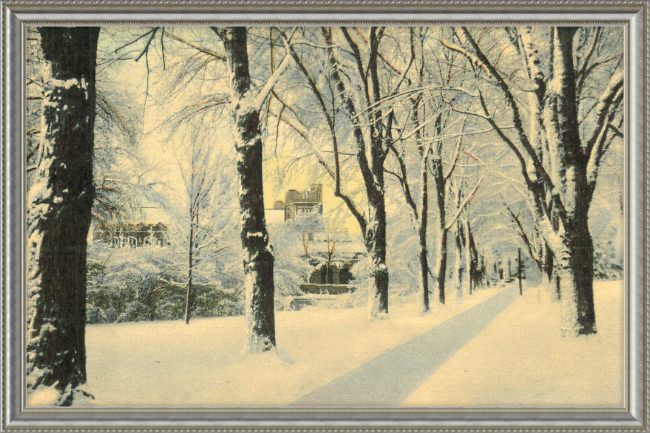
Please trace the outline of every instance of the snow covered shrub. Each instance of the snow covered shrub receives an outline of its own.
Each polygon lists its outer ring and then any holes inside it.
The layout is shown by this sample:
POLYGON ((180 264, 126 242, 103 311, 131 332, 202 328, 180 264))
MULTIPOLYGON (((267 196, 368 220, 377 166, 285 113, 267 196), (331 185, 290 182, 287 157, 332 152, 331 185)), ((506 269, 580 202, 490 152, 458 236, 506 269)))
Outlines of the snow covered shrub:
POLYGON ((621 279, 623 274, 624 253, 623 230, 623 215, 613 210, 608 209, 590 218, 590 225, 592 229, 594 246, 594 279, 613 280, 621 279))
MULTIPOLYGON (((102 244, 95 243, 90 245, 88 262, 87 319, 88 324, 119 322, 161 320, 177 320, 184 316, 187 287, 183 270, 185 256, 164 248, 155 248, 151 249, 137 248, 114 249, 102 244)), ((222 275, 225 266, 204 266, 196 273, 193 288, 193 317, 206 317, 243 314, 239 282, 236 274, 222 275)))
MULTIPOLYGON (((272 224, 268 228, 275 257, 274 273, 276 298, 280 299, 302 294, 300 286, 308 281, 309 276, 314 269, 310 261, 318 257, 309 256, 308 250, 303 241, 303 233, 308 239, 309 233, 320 232, 324 231, 324 224, 319 215, 287 221, 282 223, 272 224)), ((276 307, 283 308, 283 303, 279 302, 276 307)))
POLYGON ((106 314, 101 308, 95 307, 90 304, 86 304, 86 323, 91 324, 96 324, 109 322, 108 321, 106 314))
POLYGON ((361 307, 367 305, 369 293, 372 286, 372 282, 370 279, 370 270, 371 262, 369 257, 366 257, 353 265, 351 272, 354 277, 350 284, 357 289, 347 296, 341 298, 337 307, 342 308, 350 308, 361 307))
POLYGON ((388 244, 390 247, 387 251, 387 263, 389 270, 389 295, 397 295, 402 296, 411 294, 419 290, 419 277, 420 267, 418 255, 418 237, 406 214, 396 218, 389 218, 388 225, 388 244))
POLYGON ((618 227, 612 227, 609 233, 603 236, 595 242, 594 255, 594 277, 598 279, 611 280, 621 279, 623 272, 623 259, 619 249, 622 244, 617 235, 618 227))
POLYGON ((195 284, 194 316, 199 317, 230 316, 243 314, 243 309, 241 305, 238 301, 238 293, 236 292, 222 290, 218 284, 195 284))
MULTIPOLYGON (((417 291, 419 287, 418 277, 419 263, 417 256, 417 237, 408 220, 403 215, 396 218, 389 218, 388 237, 388 244, 392 247, 387 250, 387 263, 389 271, 389 296, 397 295, 402 296, 408 295, 417 291)), ((370 277, 371 262, 369 257, 365 257, 352 267, 351 272, 354 277, 350 284, 355 287, 356 291, 340 300, 339 308, 365 306, 368 302, 368 297, 373 283, 370 277)))
POLYGON ((136 322, 140 321, 147 320, 147 316, 150 312, 145 305, 137 301, 133 301, 128 303, 124 308, 124 312, 118 317, 117 322, 121 323, 126 322, 134 321, 136 322))

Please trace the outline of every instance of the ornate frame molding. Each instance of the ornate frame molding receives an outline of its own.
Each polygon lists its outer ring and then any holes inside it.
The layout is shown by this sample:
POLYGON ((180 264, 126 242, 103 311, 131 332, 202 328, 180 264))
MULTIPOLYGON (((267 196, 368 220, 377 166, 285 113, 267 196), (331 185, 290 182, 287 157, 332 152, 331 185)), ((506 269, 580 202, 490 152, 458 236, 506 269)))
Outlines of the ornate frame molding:
POLYGON ((486 432, 500 430, 588 431, 605 430, 609 431, 648 430, 650 426, 650 300, 647 277, 650 270, 650 154, 648 147, 650 134, 650 0, 636 1, 521 0, 513 2, 477 0, 322 0, 255 0, 239 1, 217 0, 117 0, 95 1, 69 0, 0 1, 2 5, 2 141, 2 275, 2 405, 2 430, 123 431, 265 431, 290 430, 356 431, 373 432, 381 430, 400 431, 469 430, 486 432), (179 25, 238 24, 255 26, 284 23, 299 23, 304 25, 333 24, 451 25, 550 24, 605 24, 626 26, 626 214, 627 362, 628 368, 626 405, 622 408, 470 408, 465 409, 397 408, 302 409, 276 408, 123 408, 25 409, 24 404, 24 241, 24 168, 23 142, 24 82, 23 75, 24 29, 26 25, 127 25, 150 24, 155 22, 179 25))

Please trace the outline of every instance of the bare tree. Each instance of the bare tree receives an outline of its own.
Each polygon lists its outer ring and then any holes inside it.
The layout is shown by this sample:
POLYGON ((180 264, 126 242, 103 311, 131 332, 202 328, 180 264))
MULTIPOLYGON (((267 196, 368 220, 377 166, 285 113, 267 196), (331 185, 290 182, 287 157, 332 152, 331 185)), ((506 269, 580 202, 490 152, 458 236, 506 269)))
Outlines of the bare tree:
POLYGON ((274 304, 274 280, 273 276, 274 256, 269 241, 264 211, 263 172, 263 141, 260 111, 263 104, 290 60, 288 55, 269 80, 258 93, 254 94, 251 83, 247 42, 247 30, 243 27, 232 27, 228 28, 212 28, 224 43, 230 75, 232 130, 238 155, 237 168, 240 187, 239 199, 241 214, 241 239, 243 250, 243 263, 245 275, 247 346, 249 352, 259 352, 271 350, 276 347, 274 304))
POLYGON ((351 34, 349 28, 340 28, 341 36, 351 51, 355 82, 347 81, 351 75, 340 70, 344 67, 333 42, 334 34, 331 28, 321 28, 328 60, 329 69, 327 75, 338 100, 351 122, 357 165, 361 173, 368 207, 368 214, 361 212, 355 202, 341 190, 340 150, 333 116, 325 101, 323 92, 294 49, 287 47, 288 51, 306 78, 310 88, 317 100, 321 111, 328 123, 335 161, 333 171, 321 157, 321 162, 335 181, 335 195, 343 200, 359 224, 371 262, 372 292, 369 297, 370 313, 370 320, 387 318, 388 312, 388 287, 389 277, 386 262, 386 211, 384 177, 384 162, 389 151, 387 142, 391 141, 393 114, 389 113, 385 120, 380 108, 370 111, 366 108, 382 100, 378 64, 379 48, 385 29, 373 27, 369 29, 366 51, 351 34), (362 89, 357 99, 353 95, 357 83, 362 89), (367 53, 367 64, 362 58, 367 53))
MULTIPOLYGON (((185 307, 185 322, 189 325, 193 307, 193 274, 200 251, 200 241, 206 237, 205 227, 200 224, 201 210, 207 207, 209 196, 218 178, 210 170, 212 151, 194 140, 190 146, 189 159, 190 157, 189 173, 182 173, 188 200, 189 232, 186 237, 188 261, 188 277, 185 307)), ((182 165, 179 160, 179 167, 184 171, 182 165)))
POLYGON ((495 118, 486 98, 480 93, 481 111, 472 113, 490 124, 518 158, 534 212, 535 220, 554 256, 562 293, 562 335, 596 334, 596 325, 593 298, 593 244, 588 223, 588 213, 596 184, 601 160, 614 138, 623 136, 619 127, 622 123, 623 75, 620 55, 612 45, 606 50, 611 59, 593 55, 604 42, 601 29, 556 27, 540 33, 548 42, 549 69, 543 71, 540 48, 530 28, 504 30, 510 35, 513 47, 524 68, 530 116, 528 128, 524 125, 517 90, 498 69, 496 60, 491 60, 469 28, 456 29, 456 36, 463 46, 443 42, 448 48, 464 55, 469 61, 477 76, 487 76, 491 86, 505 102, 516 133, 514 137, 505 132, 495 118), (595 95, 597 101, 585 110, 586 82, 604 72, 610 79, 599 95, 595 95), (578 31, 586 42, 582 46, 574 47, 574 39, 578 31))
POLYGON ((330 268, 332 259, 336 250, 337 241, 332 241, 330 240, 330 236, 328 233, 327 240, 327 253, 326 274, 326 278, 325 283, 327 284, 331 284, 331 282, 329 278, 330 272, 330 268))
POLYGON ((83 389, 86 381, 85 323, 86 317, 86 257, 87 239, 94 196, 93 175, 93 159, 95 107, 95 68, 98 36, 100 29, 96 27, 79 27, 73 28, 45 27, 39 29, 44 62, 44 95, 42 111, 42 139, 37 165, 37 176, 29 193, 29 216, 28 243, 29 261, 28 288, 27 379, 28 398, 38 399, 38 390, 52 386, 57 392, 56 401, 45 403, 67 406, 72 404, 77 398, 91 395, 83 389))
MULTIPOLYGON (((395 141, 402 143, 402 148, 398 149, 395 142, 389 142, 388 146, 396 161, 399 169, 398 173, 385 169, 387 173, 393 174, 399 181, 405 200, 410 212, 413 225, 418 237, 419 245, 418 255, 420 267, 419 277, 422 296, 422 309, 424 314, 430 310, 429 293, 429 277, 430 271, 428 261, 428 238, 429 181, 428 179, 430 158, 432 150, 430 142, 424 143, 425 125, 421 125, 420 120, 424 106, 421 95, 414 95, 410 100, 410 109, 406 116, 405 123, 411 124, 413 129, 411 133, 399 135, 395 141), (419 186, 420 190, 417 204, 413 196, 409 182, 406 160, 406 142, 410 136, 415 136, 415 142, 419 155, 419 186)), ((407 69, 415 62, 417 67, 415 80, 408 79, 409 83, 415 81, 420 89, 424 86, 424 75, 425 63, 423 51, 423 35, 422 29, 418 29, 419 44, 416 43, 416 29, 409 29, 411 59, 408 64, 407 69), (416 53, 420 53, 419 59, 416 53)), ((397 106, 391 109, 396 110, 397 106)))

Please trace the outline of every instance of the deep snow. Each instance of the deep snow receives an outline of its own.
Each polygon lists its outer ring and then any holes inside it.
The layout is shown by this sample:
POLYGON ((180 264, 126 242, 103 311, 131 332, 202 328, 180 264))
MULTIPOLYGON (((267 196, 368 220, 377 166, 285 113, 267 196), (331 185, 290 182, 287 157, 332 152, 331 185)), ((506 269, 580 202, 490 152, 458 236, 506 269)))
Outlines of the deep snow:
POLYGON ((278 354, 243 354, 245 338, 243 317, 196 318, 188 326, 182 321, 146 322, 87 326, 87 359, 88 386, 95 396, 97 406, 281 406, 289 403, 387 351, 405 342, 497 293, 496 289, 479 291, 457 306, 453 296, 445 307, 434 303, 430 315, 420 316, 419 297, 391 298, 390 320, 369 323, 367 308, 345 309, 319 309, 312 307, 295 312, 289 311, 276 312, 278 354))
POLYGON ((529 289, 470 342, 459 351, 401 405, 406 406, 597 406, 624 407, 624 289, 622 281, 594 283, 594 293, 598 334, 573 338, 560 337, 560 320, 559 303, 546 302, 543 291, 538 297, 537 287, 529 289))
MULTIPOLYGON (((181 321, 147 322, 88 326, 87 330, 88 388, 95 396, 96 406, 283 406, 420 334, 497 293, 493 288, 477 292, 457 305, 453 297, 445 307, 434 303, 432 313, 421 317, 416 297, 391 299, 390 320, 372 323, 367 321, 367 309, 327 309, 307 308, 297 312, 285 311, 276 313, 278 353, 253 355, 244 354, 244 317, 196 319, 188 326, 181 321)), ((559 332, 559 304, 548 301, 534 288, 529 289, 430 377, 402 404, 408 406, 619 406, 623 404, 624 377, 623 334, 623 282, 599 282, 594 286, 599 334, 584 338, 561 338, 559 332)))

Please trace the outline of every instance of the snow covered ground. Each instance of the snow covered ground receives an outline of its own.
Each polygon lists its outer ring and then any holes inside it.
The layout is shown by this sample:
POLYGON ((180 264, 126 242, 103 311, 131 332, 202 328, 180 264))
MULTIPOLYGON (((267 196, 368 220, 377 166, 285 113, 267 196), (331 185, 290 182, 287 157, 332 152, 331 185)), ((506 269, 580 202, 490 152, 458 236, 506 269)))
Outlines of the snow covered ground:
POLYGON ((464 302, 458 304, 452 294, 445 307, 432 300, 432 313, 422 317, 419 312, 419 297, 391 298, 389 321, 368 323, 366 309, 328 309, 306 308, 300 311, 276 312, 278 354, 249 355, 242 353, 244 338, 244 317, 193 319, 189 326, 182 321, 162 321, 88 326, 86 335, 88 386, 95 396, 97 406, 283 406, 361 365, 498 293, 497 289, 477 291, 473 296, 465 295, 464 302))
POLYGON ((594 290, 598 334, 594 336, 575 338, 562 338, 559 333, 559 304, 544 302, 543 292, 539 303, 537 288, 529 289, 468 344, 460 350, 403 403, 404 406, 617 406, 624 406, 624 290, 622 281, 610 282, 596 282, 594 290))
MULTIPOLYGON (((243 353, 244 317, 194 319, 188 327, 182 321, 148 322, 89 326, 87 330, 88 384, 98 406, 282 406, 287 404, 498 293, 493 289, 479 291, 458 305, 452 297, 445 307, 433 302, 432 314, 421 317, 416 297, 406 300, 391 299, 390 321, 368 323, 366 308, 336 310, 309 308, 296 312, 284 311, 276 314, 278 354, 247 355, 243 353)), ((600 282, 594 287, 599 334, 585 338, 565 339, 559 336, 559 304, 545 301, 535 288, 529 289, 439 369, 402 404, 409 406, 591 406, 598 405, 619 406, 623 405, 623 286, 621 282, 600 282)))

